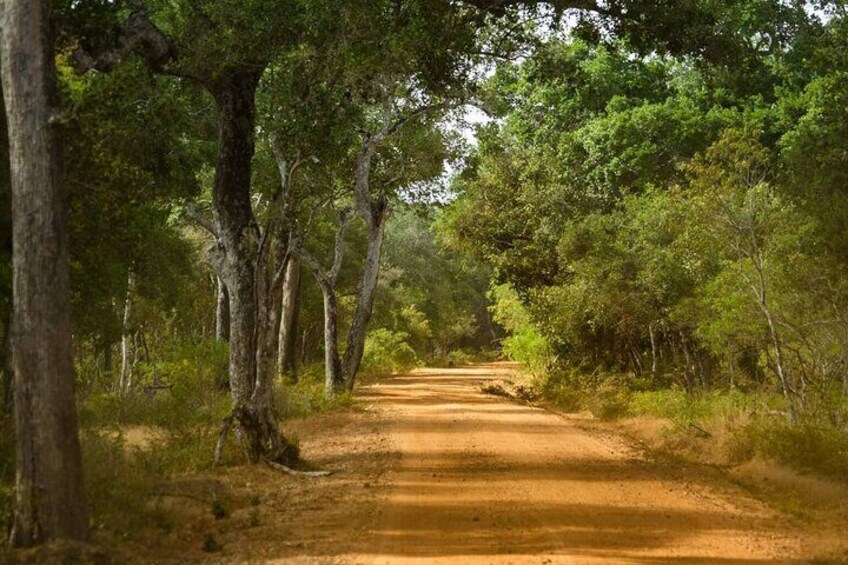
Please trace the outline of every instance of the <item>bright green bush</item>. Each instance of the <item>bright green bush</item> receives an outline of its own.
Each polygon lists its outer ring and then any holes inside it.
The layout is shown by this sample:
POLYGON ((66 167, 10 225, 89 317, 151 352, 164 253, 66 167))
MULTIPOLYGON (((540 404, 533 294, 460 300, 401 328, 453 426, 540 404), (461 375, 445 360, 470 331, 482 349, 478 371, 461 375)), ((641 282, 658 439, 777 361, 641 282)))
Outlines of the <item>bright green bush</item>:
POLYGON ((415 367, 419 361, 415 352, 408 343, 408 334, 401 332, 394 332, 385 328, 379 328, 369 332, 366 340, 362 366, 362 372, 367 375, 377 376, 403 372, 415 367))
POLYGON ((549 366, 551 360, 550 349, 546 339, 539 332, 531 321, 530 316, 515 290, 508 285, 493 286, 488 296, 492 302, 490 309, 494 320, 510 333, 501 343, 504 356, 509 359, 523 364, 531 374, 537 377, 543 375, 549 366))

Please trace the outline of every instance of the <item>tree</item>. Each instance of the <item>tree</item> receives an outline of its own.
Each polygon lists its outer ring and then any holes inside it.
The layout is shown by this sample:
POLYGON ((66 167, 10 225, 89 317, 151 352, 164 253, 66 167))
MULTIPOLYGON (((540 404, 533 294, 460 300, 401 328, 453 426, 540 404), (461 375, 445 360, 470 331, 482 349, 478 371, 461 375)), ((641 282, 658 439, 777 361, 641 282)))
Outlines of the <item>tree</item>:
POLYGON ((2 75, 8 126, 12 198, 14 309, 13 363, 15 375, 15 413, 18 457, 15 516, 12 537, 14 544, 24 546, 58 538, 85 539, 88 534, 75 402, 69 302, 67 199, 62 176, 61 112, 58 101, 57 79, 54 59, 51 2, 8 1, 3 4, 2 75))
POLYGON ((182 3, 164 8, 161 17, 170 18, 171 29, 168 34, 156 26, 144 10, 133 11, 121 27, 121 41, 116 49, 94 54, 79 50, 74 61, 79 71, 95 68, 110 72, 123 58, 138 52, 154 72, 180 77, 198 84, 212 96, 217 111, 218 141, 215 175, 212 188, 213 221, 200 220, 212 232, 216 240, 212 263, 227 290, 229 300, 230 386, 233 402, 232 414, 225 422, 221 432, 224 438, 231 422, 236 423, 249 460, 291 461, 295 450, 280 436, 273 410, 270 380, 257 373, 258 360, 264 356, 258 349, 257 333, 261 303, 266 297, 258 295, 257 280, 261 236, 251 203, 251 174, 254 151, 256 92, 261 78, 272 57, 292 36, 289 26, 295 11, 293 4, 282 0, 271 5, 253 5, 251 10, 236 2, 182 3), (275 14, 269 22, 268 13, 275 14))
POLYGON ((790 421, 794 424, 798 421, 796 395, 786 363, 784 342, 772 295, 774 290, 767 263, 773 260, 773 238, 788 224, 785 220, 793 215, 776 194, 771 184, 773 176, 769 153, 749 132, 729 130, 690 166, 693 176, 692 188, 696 195, 694 210, 696 222, 703 222, 703 228, 727 253, 736 264, 738 276, 750 290, 766 323, 774 355, 773 365, 786 403, 790 421))

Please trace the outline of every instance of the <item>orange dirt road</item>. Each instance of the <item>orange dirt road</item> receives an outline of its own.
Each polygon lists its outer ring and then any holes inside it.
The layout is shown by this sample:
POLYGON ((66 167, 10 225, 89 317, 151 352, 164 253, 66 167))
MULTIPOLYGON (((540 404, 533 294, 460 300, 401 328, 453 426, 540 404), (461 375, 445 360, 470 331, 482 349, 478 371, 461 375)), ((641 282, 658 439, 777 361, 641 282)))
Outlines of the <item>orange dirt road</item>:
POLYGON ((754 499, 714 469, 653 459, 629 441, 577 416, 564 416, 482 394, 478 389, 485 380, 503 376, 509 368, 498 364, 456 369, 422 369, 358 389, 361 411, 354 422, 344 423, 332 444, 306 442, 306 453, 316 455, 316 464, 343 469, 325 482, 303 483, 287 508, 298 507, 298 501, 317 499, 315 512, 294 518, 300 548, 268 560, 277 563, 387 563, 540 564, 801 563, 801 541, 783 516, 754 499), (369 494, 348 496, 356 487, 369 494), (332 480, 346 482, 336 489, 332 480), (302 489, 316 488, 314 495, 302 489))
POLYGON ((384 495, 376 500, 377 509, 363 525, 343 561, 354 563, 630 564, 691 563, 717 564, 796 562, 800 541, 788 535, 779 515, 720 478, 699 478, 697 470, 653 461, 620 437, 592 429, 586 422, 480 394, 479 383, 503 374, 504 366, 493 365, 458 369, 424 369, 361 389, 365 400, 383 413, 389 446, 401 455, 384 478, 384 495))

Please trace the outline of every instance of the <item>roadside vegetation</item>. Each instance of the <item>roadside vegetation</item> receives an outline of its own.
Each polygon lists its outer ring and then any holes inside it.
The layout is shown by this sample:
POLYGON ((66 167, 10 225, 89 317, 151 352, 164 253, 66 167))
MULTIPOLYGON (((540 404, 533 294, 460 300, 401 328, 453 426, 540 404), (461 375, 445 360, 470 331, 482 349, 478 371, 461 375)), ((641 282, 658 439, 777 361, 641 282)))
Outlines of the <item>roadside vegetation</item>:
POLYGON ((825 21, 797 20, 783 39, 783 47, 749 60, 747 65, 717 68, 674 57, 635 58, 627 44, 593 45, 577 38, 549 42, 524 62, 503 65, 488 84, 503 119, 480 130, 480 147, 455 183, 459 196, 440 220, 444 241, 491 266, 498 284, 490 292, 493 316, 510 334, 502 342, 503 354, 524 364, 551 402, 570 410, 588 409, 606 419, 646 415, 668 419, 669 436, 716 439, 697 448, 727 464, 761 456, 843 480, 848 474, 848 342, 845 225, 846 212, 845 101, 848 94, 844 62, 846 19, 841 10, 825 21))
MULTIPOLYGON (((848 477, 848 59, 848 13, 843 2, 691 1, 672 11, 664 3, 489 0, 302 0, 5 1, 0 12, 3 104, 0 127, 0 562, 15 551, 59 540, 136 548, 182 527, 163 498, 181 496, 203 503, 205 517, 219 520, 233 512, 220 494, 217 476, 247 477, 262 471, 313 472, 291 422, 316 414, 351 408, 357 384, 421 366, 454 366, 499 356, 523 363, 549 400, 566 409, 589 409, 605 419, 649 415, 667 419, 669 434, 711 438, 729 462, 764 456, 831 477, 848 477), (204 480, 200 495, 185 484, 204 480)), ((238 502, 246 528, 254 521, 252 500, 238 502)), ((211 533, 202 551, 221 549, 211 533)))

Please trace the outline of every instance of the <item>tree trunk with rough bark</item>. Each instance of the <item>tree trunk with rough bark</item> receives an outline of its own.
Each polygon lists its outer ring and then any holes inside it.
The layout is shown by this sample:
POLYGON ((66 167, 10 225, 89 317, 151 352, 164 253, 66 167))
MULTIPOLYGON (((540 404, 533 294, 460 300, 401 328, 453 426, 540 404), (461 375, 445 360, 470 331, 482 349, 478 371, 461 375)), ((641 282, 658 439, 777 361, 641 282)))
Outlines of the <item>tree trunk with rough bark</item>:
POLYGON ((758 258, 752 261, 758 276, 759 289, 755 289, 758 300, 758 304, 766 320, 775 354, 775 368, 787 406, 788 418, 792 424, 796 424, 798 420, 797 411, 790 386, 788 377, 783 360, 782 342, 767 298, 767 286, 762 261, 758 258))
POLYGON ((258 377, 257 368, 259 308, 257 282, 259 251, 259 230, 253 214, 251 199, 251 168, 254 151, 255 93, 261 74, 261 69, 223 70, 208 87, 215 99, 218 112, 218 153, 213 191, 213 206, 218 233, 218 239, 223 251, 219 267, 219 274, 229 294, 230 333, 229 373, 233 407, 232 415, 250 461, 257 462, 263 459, 285 462, 296 456, 295 450, 281 437, 272 406, 272 381, 258 377))
MULTIPOLYGON (((277 362, 279 330, 282 304, 283 279, 290 259, 279 252, 273 261, 267 253, 260 253, 256 276, 258 307, 257 344, 257 382, 253 401, 273 409, 273 383, 277 373, 277 362)), ((275 227, 272 222, 267 228, 272 231, 275 227)))
POLYGON ((71 341, 69 292, 68 205, 63 183, 58 94, 51 25, 51 1, 7 0, 2 4, 2 78, 9 132, 9 151, 12 187, 14 332, 13 351, 17 462, 15 509, 11 539, 16 546, 27 546, 55 539, 86 539, 88 534, 75 397, 71 341))
POLYGON ((650 341, 651 345, 651 374, 652 378, 656 378, 658 369, 658 360, 657 343, 655 333, 654 324, 653 322, 648 325, 650 341))
POLYGON ((283 289, 282 306, 279 333, 279 349, 278 353, 279 371, 280 375, 287 375, 293 383, 297 381, 297 365, 295 351, 297 327, 297 320, 299 313, 301 274, 301 262, 299 257, 295 252, 290 258, 286 270, 283 289))
POLYGON ((230 324, 228 291, 221 278, 216 276, 217 284, 217 296, 216 319, 216 341, 229 341, 229 328, 230 324))

